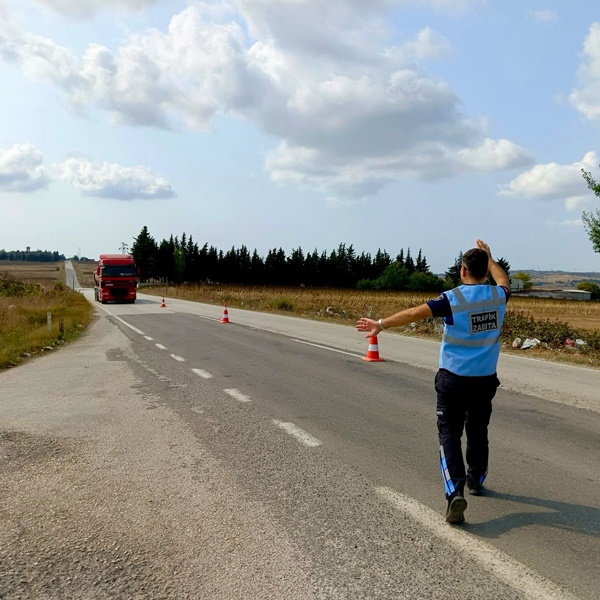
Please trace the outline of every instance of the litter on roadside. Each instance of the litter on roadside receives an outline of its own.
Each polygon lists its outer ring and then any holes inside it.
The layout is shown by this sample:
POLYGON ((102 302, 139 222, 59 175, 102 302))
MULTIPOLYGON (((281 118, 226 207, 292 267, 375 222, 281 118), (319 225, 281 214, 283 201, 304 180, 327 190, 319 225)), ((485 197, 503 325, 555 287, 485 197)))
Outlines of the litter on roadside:
POLYGON ((526 338, 522 345, 521 344, 521 349, 526 349, 533 348, 539 345, 541 342, 539 339, 535 338, 526 338))
POLYGON ((536 338, 527 338, 523 341, 520 337, 516 337, 512 343, 512 348, 528 349, 533 348, 541 344, 540 340, 536 338))

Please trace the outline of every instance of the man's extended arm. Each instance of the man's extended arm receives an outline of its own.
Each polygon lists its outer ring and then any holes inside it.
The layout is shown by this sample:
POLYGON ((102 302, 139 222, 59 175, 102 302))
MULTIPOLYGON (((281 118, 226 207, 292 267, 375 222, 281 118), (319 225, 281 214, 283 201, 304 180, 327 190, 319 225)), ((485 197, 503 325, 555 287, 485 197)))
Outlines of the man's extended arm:
POLYGON ((384 329, 401 326, 413 322, 422 320, 432 316, 431 308, 426 303, 418 306, 407 309, 380 320, 381 322, 371 319, 363 317, 358 320, 356 326, 356 330, 367 332, 365 337, 376 336, 384 329))

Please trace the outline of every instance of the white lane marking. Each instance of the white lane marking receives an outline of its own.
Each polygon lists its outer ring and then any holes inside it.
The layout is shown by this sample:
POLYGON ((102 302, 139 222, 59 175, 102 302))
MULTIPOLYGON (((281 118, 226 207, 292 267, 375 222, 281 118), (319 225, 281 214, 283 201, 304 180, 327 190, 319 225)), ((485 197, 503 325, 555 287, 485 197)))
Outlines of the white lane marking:
POLYGON ((153 341, 153 338, 149 336, 144 336, 146 340, 151 341, 153 341))
POLYGON ((284 422, 273 418, 273 423, 278 427, 282 429, 305 445, 311 447, 317 447, 323 444, 322 442, 291 422, 284 422))
POLYGON ((131 325, 121 318, 115 315, 113 315, 115 319, 116 319, 131 329, 135 332, 141 335, 146 335, 142 331, 131 325))
POLYGON ((142 331, 131 325, 121 318, 115 315, 105 307, 101 304, 96 304, 95 301, 92 305, 106 312, 108 315, 113 317, 131 329, 135 332, 141 335, 146 335, 142 331))
POLYGON ((251 399, 247 396, 238 390, 234 388, 230 389, 224 389, 223 391, 238 401, 248 403, 246 402, 251 402, 251 399))
POLYGON ((185 358, 182 357, 174 354, 169 355, 174 359, 179 362, 185 362, 185 358))
POLYGON ((354 357, 361 357, 362 355, 357 354, 336 349, 322 345, 317 344, 297 339, 292 339, 292 341, 303 344, 328 350, 330 351, 347 355, 354 357))
POLYGON ((155 346, 160 349, 163 350, 167 350, 167 346, 166 348, 164 345, 157 343, 156 342, 155 346))
POLYGON ((90 303, 95 307, 102 310, 111 316, 115 316, 110 311, 101 304, 97 303, 97 301, 92 302, 91 299, 87 298, 90 303))
POLYGON ((214 377, 210 373, 204 370, 195 368, 192 368, 192 371, 197 375, 201 377, 201 378, 208 379, 214 377))
POLYGON ((502 581, 533 600, 576 600, 573 595, 529 569, 519 562, 477 537, 446 523, 440 515, 428 507, 409 497, 386 487, 378 487, 375 492, 381 497, 402 512, 415 520, 439 538, 455 546, 461 553, 478 562, 489 572, 502 581))

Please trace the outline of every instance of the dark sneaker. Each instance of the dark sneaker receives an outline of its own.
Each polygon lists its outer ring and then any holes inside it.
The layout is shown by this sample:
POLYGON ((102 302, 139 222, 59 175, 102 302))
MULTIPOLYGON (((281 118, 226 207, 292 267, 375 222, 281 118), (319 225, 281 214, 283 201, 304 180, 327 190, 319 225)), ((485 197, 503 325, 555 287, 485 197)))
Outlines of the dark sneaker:
POLYGON ((469 477, 467 477, 466 485, 468 493, 473 496, 482 496, 483 494, 482 484, 475 480, 469 477))
POLYGON ((449 499, 446 515, 446 522, 454 524, 465 522, 464 513, 467 507, 467 501, 463 496, 459 495, 455 495, 450 501, 449 499))

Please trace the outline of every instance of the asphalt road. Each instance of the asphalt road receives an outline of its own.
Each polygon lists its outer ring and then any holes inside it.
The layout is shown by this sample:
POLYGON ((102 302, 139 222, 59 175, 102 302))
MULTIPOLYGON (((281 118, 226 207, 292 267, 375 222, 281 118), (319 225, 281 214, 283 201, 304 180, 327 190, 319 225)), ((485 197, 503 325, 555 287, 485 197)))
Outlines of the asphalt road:
POLYGON ((72 261, 65 261, 65 274, 66 286, 75 289, 80 288, 76 273, 72 265, 72 261))
MULTIPOLYGON (((383 363, 368 363, 359 359, 366 354, 366 340, 349 327, 229 309, 230 324, 220 323, 221 308, 169 300, 163 309, 158 298, 142 295, 135 305, 97 305, 100 318, 86 339, 58 353, 0 376, 0 414, 8 435, 0 446, 23 460, 14 467, 21 476, 7 481, 8 496, 0 564, 11 565, 10 587, 0 587, 0 598, 19 597, 28 590, 72 589, 77 597, 190 597, 219 598, 596 598, 600 589, 600 477, 597 461, 600 447, 599 372, 503 356, 499 371, 503 384, 495 400, 491 431, 491 456, 488 497, 470 498, 465 526, 448 526, 442 518, 445 504, 438 466, 433 385, 438 344, 394 335, 378 336, 383 363), (73 563, 63 562, 54 581, 35 570, 48 559, 48 541, 35 525, 41 521, 72 544, 90 536, 85 499, 67 527, 57 528, 55 515, 30 519, 20 503, 31 488, 31 465, 19 445, 38 447, 39 437, 61 449, 68 440, 66 456, 86 456, 85 461, 56 470, 86 489, 104 481, 97 501, 117 518, 91 555, 122 538, 130 553, 112 552, 126 567, 113 578, 113 595, 100 567, 94 581, 73 579, 73 563), (36 549, 29 560, 17 560, 16 531, 36 549), (131 478, 115 491, 115 444, 120 468, 131 478), (145 558, 144 569, 132 558, 137 552, 145 558), (209 524, 201 516, 208 506, 209 524), (139 592, 147 584, 150 596, 139 592)), ((66 498, 61 511, 74 511, 66 498)))

